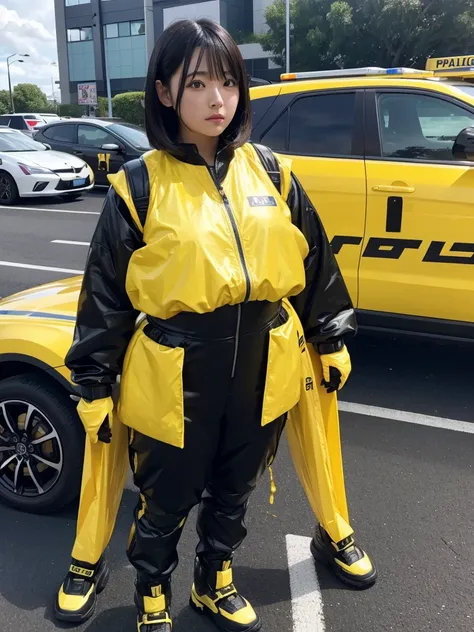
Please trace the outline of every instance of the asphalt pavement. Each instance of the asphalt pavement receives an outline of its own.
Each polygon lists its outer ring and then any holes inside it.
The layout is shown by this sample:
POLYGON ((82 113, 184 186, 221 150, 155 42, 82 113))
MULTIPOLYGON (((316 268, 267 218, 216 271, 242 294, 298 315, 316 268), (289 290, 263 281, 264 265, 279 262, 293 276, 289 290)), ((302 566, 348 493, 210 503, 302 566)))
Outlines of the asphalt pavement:
MULTIPOLYGON (((258 609, 267 632, 474 632, 474 480, 473 473, 474 436, 448 420, 466 421, 474 431, 474 396, 471 361, 474 345, 459 342, 362 332, 350 345, 354 373, 340 396, 346 405, 360 404, 362 413, 341 412, 341 427, 351 520, 361 545, 368 551, 379 568, 379 581, 372 589, 360 592, 346 588, 322 568, 312 578, 305 571, 309 557, 304 538, 310 538, 315 522, 294 473, 285 440, 282 444, 275 468, 278 490, 274 506, 268 504, 269 484, 266 475, 252 498, 248 519, 249 535, 235 558, 235 581, 258 609), (307 561, 288 569, 287 536, 296 536, 307 561), (446 428, 432 428, 431 415, 441 419, 446 428), (365 415, 368 406, 378 406, 379 417, 365 415), (401 417, 412 423, 390 419, 393 411, 403 411, 401 417), (322 619, 318 610, 318 592, 322 595, 322 619)), ((70 627, 52 621, 51 601, 67 567, 74 534, 76 506, 52 516, 25 515, 0 505, 0 632, 49 632, 70 627)), ((70 275, 82 269, 105 193, 95 192, 72 203, 54 197, 45 201, 21 200, 21 208, 0 210, 0 296, 70 275)), ((78 630, 90 632, 130 632, 135 629, 133 603, 133 573, 124 554, 136 493, 129 483, 109 552, 113 578, 100 598, 96 616, 78 630)), ((214 629, 211 624, 198 618, 187 606, 196 537, 192 518, 187 524, 180 546, 180 565, 175 573, 173 610, 176 632, 205 632, 214 629)))

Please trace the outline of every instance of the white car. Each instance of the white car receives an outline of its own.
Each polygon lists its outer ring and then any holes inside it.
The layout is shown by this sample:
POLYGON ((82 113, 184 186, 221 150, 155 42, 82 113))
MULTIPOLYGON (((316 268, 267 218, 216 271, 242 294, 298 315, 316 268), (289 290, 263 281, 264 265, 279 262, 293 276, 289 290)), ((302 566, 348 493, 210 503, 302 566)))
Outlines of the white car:
POLYGON ((73 155, 57 151, 53 151, 47 146, 31 139, 20 132, 4 127, 0 127, 0 205, 14 205, 20 197, 34 197, 58 195, 72 197, 77 197, 83 192, 90 189, 94 186, 94 175, 89 165, 79 158, 73 155))

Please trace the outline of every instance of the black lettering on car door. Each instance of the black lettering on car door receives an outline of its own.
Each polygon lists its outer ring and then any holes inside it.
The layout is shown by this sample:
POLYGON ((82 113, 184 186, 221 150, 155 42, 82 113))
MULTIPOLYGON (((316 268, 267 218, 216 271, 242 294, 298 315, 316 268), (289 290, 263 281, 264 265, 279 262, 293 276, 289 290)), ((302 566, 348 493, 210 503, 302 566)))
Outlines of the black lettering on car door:
POLYGON ((423 259, 423 262, 450 263, 461 264, 469 264, 474 265, 474 243, 455 242, 449 252, 472 253, 470 256, 462 256, 442 255, 441 253, 447 242, 436 241, 432 241, 423 259))
POLYGON ((344 245, 354 245, 358 246, 362 241, 362 237, 349 236, 345 236, 335 235, 330 244, 334 254, 339 254, 341 250, 344 245))
POLYGON ((406 249, 419 249, 422 243, 422 240, 401 239, 391 238, 378 238, 374 237, 369 239, 368 243, 362 257, 394 259, 399 259, 406 249))

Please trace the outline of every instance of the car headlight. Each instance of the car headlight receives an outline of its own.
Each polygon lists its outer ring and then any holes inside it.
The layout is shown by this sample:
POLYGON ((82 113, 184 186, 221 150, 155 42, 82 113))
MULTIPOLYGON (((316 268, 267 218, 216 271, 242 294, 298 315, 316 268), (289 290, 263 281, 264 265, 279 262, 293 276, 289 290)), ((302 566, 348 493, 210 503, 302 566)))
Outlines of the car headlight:
POLYGON ((51 174, 54 172, 49 169, 45 168, 26 165, 22 163, 18 163, 19 168, 20 168, 25 175, 44 174, 51 174))

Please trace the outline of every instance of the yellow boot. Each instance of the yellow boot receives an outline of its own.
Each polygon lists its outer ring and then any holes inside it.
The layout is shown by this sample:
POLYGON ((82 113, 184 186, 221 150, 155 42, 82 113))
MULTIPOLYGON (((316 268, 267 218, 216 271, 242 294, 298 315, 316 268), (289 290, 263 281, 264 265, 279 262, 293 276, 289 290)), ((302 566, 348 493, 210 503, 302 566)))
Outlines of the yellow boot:
POLYGON ((212 563, 208 565, 196 558, 194 573, 194 582, 191 593, 190 604, 193 609, 200 614, 206 615, 211 618, 219 629, 225 632, 256 632, 261 629, 261 621, 248 601, 239 594, 233 584, 231 561, 212 563))
POLYGON ((74 623, 81 623, 87 620, 93 615, 96 604, 97 596, 105 587, 108 581, 110 572, 105 561, 102 557, 97 564, 93 565, 73 560, 68 573, 57 594, 54 609, 55 617, 59 620, 74 623))
POLYGON ((349 537, 337 543, 333 542, 320 524, 316 529, 315 534, 310 546, 312 554, 315 560, 327 565, 342 582, 352 587, 362 589, 370 587, 376 582, 377 576, 377 570, 367 554, 361 548, 356 545, 352 536, 349 537))

